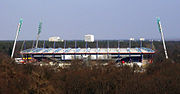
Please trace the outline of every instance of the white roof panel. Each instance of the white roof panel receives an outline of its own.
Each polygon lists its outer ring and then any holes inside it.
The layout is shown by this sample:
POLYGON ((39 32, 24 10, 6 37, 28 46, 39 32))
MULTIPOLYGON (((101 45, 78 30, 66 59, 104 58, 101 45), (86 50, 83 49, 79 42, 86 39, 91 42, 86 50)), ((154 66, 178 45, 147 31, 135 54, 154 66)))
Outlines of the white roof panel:
POLYGON ((64 53, 98 53, 102 54, 100 53, 106 53, 104 54, 109 53, 152 53, 156 52, 151 49, 147 48, 65 48, 67 49, 59 48, 34 48, 32 49, 27 49, 20 52, 23 54, 27 54, 40 53, 44 54, 45 53, 61 53, 59 54, 64 53))

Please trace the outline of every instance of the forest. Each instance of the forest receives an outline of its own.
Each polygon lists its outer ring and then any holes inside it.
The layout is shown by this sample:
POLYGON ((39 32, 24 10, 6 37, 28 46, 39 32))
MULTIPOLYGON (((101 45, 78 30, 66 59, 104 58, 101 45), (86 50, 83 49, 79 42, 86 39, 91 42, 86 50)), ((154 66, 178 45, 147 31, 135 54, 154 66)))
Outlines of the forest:
MULTIPOLYGON (((109 61, 109 65, 107 66, 98 65, 89 67, 85 65, 80 61, 71 61, 72 65, 67 68, 59 68, 57 72, 53 67, 49 66, 37 66, 30 64, 16 64, 13 59, 10 58, 11 50, 12 52, 13 41, 0 41, 0 94, 180 94, 180 41, 166 41, 168 52, 169 58, 167 61, 165 58, 163 49, 162 42, 158 41, 154 41, 153 45, 148 41, 143 42, 143 46, 154 49, 156 52, 153 59, 153 63, 147 67, 145 72, 134 72, 136 67, 123 66, 121 67, 115 67, 113 61, 109 61)), ((19 57, 19 51, 24 49, 32 48, 33 41, 26 41, 26 45, 22 45, 24 41, 18 41, 17 44, 15 57, 19 57)), ((117 46, 117 40, 110 40, 109 43, 112 48, 117 46)), ((99 41, 99 47, 107 47, 107 41, 99 41)), ((81 41, 77 41, 77 47, 85 47, 85 42, 81 41)), ((74 47, 74 41, 67 41, 66 47, 74 47)), ((120 47, 128 47, 128 41, 120 42, 120 47)), ((50 43, 46 41, 45 47, 54 47, 53 44, 55 43, 50 43)), ((132 47, 139 47, 139 43, 140 42, 136 41, 132 43, 132 47)), ((57 43, 55 47, 64 47, 63 42, 57 43)), ((96 47, 96 43, 89 43, 89 47, 96 47)), ((45 42, 40 40, 39 47, 43 47, 43 42, 45 42)), ((100 63, 97 60, 96 63, 100 63)))

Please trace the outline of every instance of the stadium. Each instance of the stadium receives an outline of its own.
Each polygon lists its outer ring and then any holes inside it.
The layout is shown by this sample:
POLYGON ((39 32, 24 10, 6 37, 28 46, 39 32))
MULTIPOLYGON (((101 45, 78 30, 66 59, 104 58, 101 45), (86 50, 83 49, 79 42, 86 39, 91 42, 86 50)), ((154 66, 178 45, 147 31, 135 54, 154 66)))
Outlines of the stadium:
POLYGON ((53 58, 60 61, 74 60, 76 59, 81 60, 85 59, 90 60, 115 60, 116 62, 129 63, 135 62, 136 63, 152 63, 153 55, 155 52, 155 51, 149 48, 145 48, 143 47, 141 48, 64 48, 39 48, 27 49, 20 52, 20 53, 24 58, 28 60, 29 59, 33 58, 39 61, 43 60, 41 59, 53 58))

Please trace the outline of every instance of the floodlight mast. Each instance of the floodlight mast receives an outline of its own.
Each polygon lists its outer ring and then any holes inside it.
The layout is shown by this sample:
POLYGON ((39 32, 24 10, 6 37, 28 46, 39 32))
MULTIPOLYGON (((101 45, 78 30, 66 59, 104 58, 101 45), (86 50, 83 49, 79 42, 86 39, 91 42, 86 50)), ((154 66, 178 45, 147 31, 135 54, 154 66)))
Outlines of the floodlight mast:
POLYGON ((23 21, 23 19, 21 18, 19 23, 18 26, 15 39, 12 51, 11 58, 13 58, 14 53, 16 45, 16 42, 18 38, 19 32, 20 32, 23 21))
POLYGON ((166 58, 167 60, 168 58, 168 56, 165 42, 164 35, 162 31, 162 27, 161 24, 160 19, 161 18, 157 17, 157 22, 160 34, 161 34, 161 38, 163 43, 164 51, 166 58))
POLYGON ((39 35, 38 33, 36 41, 36 45, 35 48, 39 47, 38 46, 39 35))
POLYGON ((38 48, 38 44, 39 38, 41 32, 42 26, 42 22, 40 21, 38 29, 37 40, 36 39, 36 44, 35 48, 38 48))

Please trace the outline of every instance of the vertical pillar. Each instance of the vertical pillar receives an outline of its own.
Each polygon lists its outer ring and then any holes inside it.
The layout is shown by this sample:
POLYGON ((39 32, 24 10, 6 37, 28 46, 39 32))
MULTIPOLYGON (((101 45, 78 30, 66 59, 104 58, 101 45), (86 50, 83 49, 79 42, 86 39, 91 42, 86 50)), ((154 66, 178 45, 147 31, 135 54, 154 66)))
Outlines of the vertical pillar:
POLYGON ((32 48, 34 48, 35 41, 33 39, 32 48))
POLYGON ((132 41, 134 40, 134 38, 130 38, 129 43, 129 47, 130 49, 132 45, 132 41))
POLYGON ((96 54, 96 61, 98 58, 98 41, 97 39, 96 44, 97 51, 96 54))
POLYGON ((66 47, 66 40, 64 40, 64 50, 66 47))
POLYGON ((77 41, 75 39, 75 50, 77 47, 77 41))
POLYGON ((145 39, 144 38, 140 38, 140 48, 144 47, 143 46, 143 42, 145 39))
POLYGON ((131 48, 131 40, 129 40, 129 48, 131 48))
POLYGON ((26 43, 24 43, 24 51, 26 48, 26 43))
POLYGON ((45 41, 44 39, 43 48, 45 48, 45 41))
POLYGON ((64 40, 64 54, 63 57, 65 61, 65 54, 66 44, 66 40, 64 40))
POLYGON ((153 40, 151 40, 151 49, 153 49, 153 40))
POLYGON ((74 49, 75 47, 74 59, 76 59, 76 55, 77 45, 77 41, 75 39, 75 45, 74 49))
POLYGON ((54 48, 56 48, 55 45, 56 42, 54 40, 54 48))
POLYGON ((143 64, 143 54, 141 54, 141 61, 143 64))
POLYGON ((107 41, 107 57, 109 61, 109 41, 107 41))
POLYGON ((119 56, 120 50, 120 41, 118 39, 118 58, 120 58, 120 54, 119 56))
POLYGON ((87 50, 88 46, 87 41, 86 40, 86 45, 85 46, 87 50))

